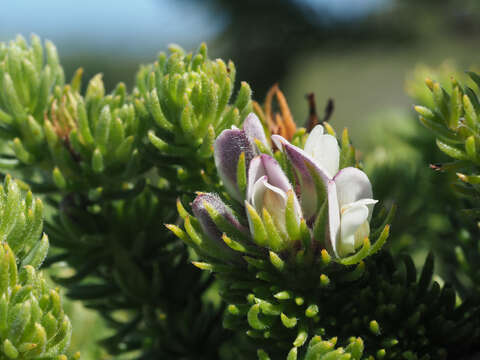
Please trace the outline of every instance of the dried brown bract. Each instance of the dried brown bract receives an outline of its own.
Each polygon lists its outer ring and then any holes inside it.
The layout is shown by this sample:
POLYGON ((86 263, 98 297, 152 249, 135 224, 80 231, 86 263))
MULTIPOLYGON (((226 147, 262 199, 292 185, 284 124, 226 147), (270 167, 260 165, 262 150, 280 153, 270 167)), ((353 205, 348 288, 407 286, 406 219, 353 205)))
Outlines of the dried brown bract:
POLYGON ((254 110, 266 125, 271 135, 278 134, 290 141, 295 133, 297 129, 296 125, 294 121, 286 99, 282 91, 279 89, 278 84, 274 84, 267 93, 263 108, 256 102, 253 103, 254 110), (276 98, 276 104, 273 102, 276 98))

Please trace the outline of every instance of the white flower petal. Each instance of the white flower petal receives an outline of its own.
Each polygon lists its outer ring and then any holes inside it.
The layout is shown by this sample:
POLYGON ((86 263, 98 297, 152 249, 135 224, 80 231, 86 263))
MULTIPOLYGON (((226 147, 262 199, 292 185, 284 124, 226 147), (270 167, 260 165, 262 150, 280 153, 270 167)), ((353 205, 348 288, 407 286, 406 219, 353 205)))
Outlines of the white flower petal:
POLYGON ((261 176, 255 183, 252 188, 251 195, 248 200, 249 200, 252 205, 257 211, 257 212, 263 208, 264 204, 264 196, 267 189, 266 182, 267 184, 267 176, 261 176))
POLYGON ((327 134, 323 134, 323 128, 321 125, 317 125, 311 132, 305 144, 304 151, 313 158, 316 164, 327 172, 328 176, 331 178, 338 172, 339 168, 340 150, 337 140, 334 136, 327 134))
MULTIPOLYGON (((324 127, 320 124, 318 124, 314 126, 314 127, 310 132, 310 137, 313 134, 315 134, 315 136, 322 135, 324 134, 324 127)), ((308 143, 308 138, 307 141, 308 143)))
POLYGON ((366 174, 362 171, 353 167, 348 167, 341 170, 335 175, 334 179, 336 186, 339 204, 340 207, 364 199, 372 199, 372 186, 366 174))
POLYGON ((266 175, 264 167, 261 160, 260 156, 255 156, 251 161, 249 165, 247 177, 247 201, 251 201, 254 186, 257 181, 262 177, 266 175))
POLYGON ((285 214, 285 210, 287 201, 287 197, 285 193, 280 189, 266 182, 265 185, 268 189, 264 194, 263 204, 266 209, 272 217, 276 226, 281 232, 286 233, 285 214))
POLYGON ((378 201, 379 200, 369 199, 362 199, 357 201, 356 201, 342 206, 342 210, 347 208, 359 205, 372 205, 377 203, 378 201))
POLYGON ((343 205, 340 210, 342 212, 349 208, 350 207, 360 205, 366 205, 369 211, 368 220, 369 222, 372 216, 374 206, 378 201, 379 200, 369 199, 362 199, 352 203, 346 204, 343 205))
POLYGON ((357 231, 367 220, 369 212, 367 206, 363 205, 358 205, 350 207, 341 214, 341 221, 340 238, 338 244, 338 251, 340 256, 344 256, 355 251, 355 235, 357 231))
POLYGON ((264 207, 272 217, 276 225, 282 232, 286 233, 285 216, 285 211, 287 200, 287 195, 283 190, 269 183, 267 176, 263 176, 255 182, 253 187, 252 196, 250 200, 251 204, 259 214, 262 214, 264 207))
POLYGON ((364 223, 360 225, 360 226, 355 233, 355 249, 359 248, 363 243, 363 240, 370 235, 370 226, 368 221, 365 221, 364 223))
POLYGON ((328 213, 328 222, 326 238, 326 244, 327 250, 331 250, 336 257, 339 256, 337 248, 337 240, 340 235, 340 213, 338 203, 336 185, 334 181, 330 180, 327 186, 328 213))

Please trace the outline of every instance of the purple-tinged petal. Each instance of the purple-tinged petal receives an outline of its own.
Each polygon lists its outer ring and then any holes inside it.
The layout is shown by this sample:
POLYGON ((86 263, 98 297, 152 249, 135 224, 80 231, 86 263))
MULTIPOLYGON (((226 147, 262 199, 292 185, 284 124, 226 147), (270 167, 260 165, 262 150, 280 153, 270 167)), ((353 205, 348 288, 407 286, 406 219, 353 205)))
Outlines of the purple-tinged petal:
MULTIPOLYGON (((248 177, 247 200, 260 215, 264 208, 268 211, 277 227, 282 233, 286 233, 285 214, 287 202, 287 191, 293 191, 293 188, 277 161, 273 157, 263 154, 254 158, 250 164, 248 177)), ((298 199, 294 195, 294 209, 297 222, 300 222, 302 214, 298 199)))
POLYGON ((317 125, 310 133, 305 144, 304 150, 306 154, 312 157, 316 164, 326 171, 329 178, 332 178, 337 173, 339 169, 340 151, 337 139, 333 136, 328 134, 324 134, 323 126, 317 125))
POLYGON ((216 241, 223 246, 227 247, 222 240, 222 233, 212 219, 204 205, 207 203, 229 222, 239 230, 243 232, 247 230, 241 225, 233 214, 230 208, 225 205, 218 195, 210 193, 200 193, 195 199, 192 204, 192 212, 199 222, 203 230, 211 240, 216 241))
POLYGON ((244 196, 237 187, 237 166, 240 154, 243 152, 245 153, 245 163, 247 167, 255 155, 254 145, 248 138, 243 130, 230 129, 232 130, 224 130, 215 141, 214 148, 214 158, 216 167, 220 177, 223 182, 226 189, 230 195, 239 201, 243 201, 244 196))
POLYGON ((327 233, 326 236, 326 242, 327 250, 331 250, 336 257, 339 257, 337 246, 338 240, 340 236, 340 212, 338 204, 337 193, 336 185, 334 181, 330 180, 327 186, 328 215, 327 233))
MULTIPOLYGON (((340 207, 364 199, 372 199, 373 196, 371 184, 366 174, 362 171, 353 167, 348 167, 341 170, 335 175, 334 179, 337 189, 337 194, 340 207)), ((369 212, 369 217, 370 219, 374 204, 368 204, 369 212)))
POLYGON ((267 176, 263 176, 255 182, 250 201, 251 204, 258 213, 261 214, 264 208, 268 211, 280 232, 286 233, 285 216, 285 211, 287 200, 287 196, 284 191, 268 182, 267 176))
POLYGON ((268 182, 274 186, 279 188, 285 192, 293 188, 280 165, 274 158, 270 156, 265 154, 261 154, 260 157, 266 174, 268 178, 268 182))
POLYGON ((293 166, 295 168, 300 185, 300 198, 301 204, 305 218, 309 219, 316 214, 319 204, 317 204, 318 200, 316 185, 309 168, 316 173, 326 186, 330 179, 326 171, 317 165, 314 159, 312 158, 301 149, 291 144, 281 136, 273 134, 272 139, 278 148, 283 150, 293 166))
POLYGON ((267 148, 270 148, 261 122, 258 118, 254 113, 250 113, 245 119, 243 125, 243 129, 248 139, 254 144, 254 140, 257 139, 261 141, 267 148))
POLYGON ((267 176, 268 182, 274 186, 286 192, 293 188, 280 165, 273 157, 265 154, 262 154, 252 159, 249 166, 248 175, 247 199, 251 199, 254 184, 263 176, 267 176))

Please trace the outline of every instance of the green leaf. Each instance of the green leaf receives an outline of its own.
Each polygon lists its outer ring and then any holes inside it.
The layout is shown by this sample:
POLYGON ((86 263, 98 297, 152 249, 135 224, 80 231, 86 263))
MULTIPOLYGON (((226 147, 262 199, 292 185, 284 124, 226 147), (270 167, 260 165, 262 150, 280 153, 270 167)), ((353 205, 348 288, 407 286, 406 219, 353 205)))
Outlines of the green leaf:
POLYGON ((13 142, 12 147, 14 151, 17 158, 24 163, 28 165, 33 163, 34 161, 34 157, 30 152, 26 150, 24 145, 22 141, 18 137, 13 140, 13 142))
POLYGON ((355 339, 351 339, 354 341, 351 341, 349 345, 345 348, 345 352, 350 354, 352 360, 361 360, 363 354, 364 348, 364 344, 362 339, 361 338, 357 338, 355 339))
POLYGON ((48 253, 49 245, 48 238, 45 233, 42 238, 30 251, 26 257, 22 260, 22 266, 30 265, 36 269, 38 269, 41 265, 45 259, 48 253))
POLYGON ((477 129, 478 123, 478 117, 474 107, 471 102, 469 97, 465 94, 463 97, 463 105, 465 114, 465 118, 467 126, 472 130, 473 130, 477 129))
POLYGON ((467 155, 472 161, 476 161, 477 155, 475 139, 474 135, 470 135, 465 141, 465 150, 467 155))
POLYGON ((77 122, 80 136, 84 143, 88 148, 92 147, 95 141, 93 137, 88 119, 87 113, 84 102, 80 99, 77 105, 77 122))
POLYGON ((343 265, 352 265, 357 264, 361 261, 367 256, 369 255, 370 251, 370 242, 368 238, 365 238, 363 244, 362 248, 357 252, 351 256, 338 259, 337 261, 343 265))
POLYGON ((265 330, 269 328, 269 325, 260 319, 259 314, 260 316, 260 304, 255 304, 250 307, 250 308, 247 314, 247 317, 248 323, 253 329, 258 330, 265 330))
POLYGON ((315 304, 311 304, 313 305, 309 305, 305 311, 305 316, 309 318, 315 317, 318 314, 319 310, 318 306, 315 304))
POLYGON ((439 149, 446 154, 451 157, 458 160, 468 160, 468 158, 467 154, 463 151, 442 141, 438 139, 437 138, 436 143, 439 149))
POLYGON ((108 105, 104 107, 101 112, 99 119, 95 129, 95 141, 97 145, 97 149, 102 149, 104 153, 106 151, 109 138, 110 128, 110 124, 112 120, 112 116, 110 111, 110 107, 108 105))
POLYGON ((462 95, 459 87, 455 86, 452 92, 450 99, 450 115, 448 123, 449 127, 454 130, 458 128, 459 124, 460 118, 463 114, 463 108, 462 95))
POLYGON ((287 360, 297 360, 298 352, 297 347, 293 347, 289 352, 287 356, 287 360))
POLYGON ((147 104, 150 111, 153 116, 154 120, 159 127, 170 132, 174 130, 174 125, 169 121, 167 119, 162 111, 159 100, 156 88, 150 92, 150 96, 147 99, 147 104))
POLYGON ((292 242, 296 241, 300 239, 300 225, 297 220, 295 205, 295 194, 292 189, 287 192, 287 202, 285 210, 285 221, 287 233, 290 240, 292 242))
POLYGON ((237 186, 241 194, 245 196, 246 192, 247 184, 247 172, 245 158, 245 152, 242 152, 239 156, 237 166, 237 186))
POLYGON ((66 189, 67 185, 67 184, 66 180, 61 172, 58 167, 55 167, 52 173, 53 180, 55 184, 59 189, 64 190, 66 189))
POLYGON ((281 319, 282 324, 287 328, 292 328, 296 326, 297 324, 297 318, 293 317, 287 317, 283 312, 280 317, 281 319))
POLYGON ((282 271, 283 271, 285 267, 285 263, 281 258, 279 255, 272 251, 269 251, 269 258, 271 263, 277 270, 282 271))
POLYGON ((102 173, 104 170, 104 159, 102 154, 99 148, 96 148, 94 152, 92 157, 92 161, 91 165, 94 172, 97 173, 102 173))
POLYGON ((250 229, 253 234, 253 239, 257 245, 262 246, 268 246, 268 236, 262 220, 261 218, 254 208, 247 202, 245 202, 247 212, 248 212, 251 224, 251 229, 250 229))
POLYGON ((206 134, 202 141, 202 143, 200 147, 197 152, 198 156, 201 158, 209 158, 213 155, 214 149, 215 135, 215 131, 214 126, 210 124, 208 127, 206 134))
POLYGON ((263 208, 262 215, 264 227, 266 231, 267 235, 267 241, 266 246, 275 251, 280 251, 285 248, 285 244, 275 223, 274 220, 265 207, 263 208))
POLYGON ((303 324, 300 324, 297 336, 294 341, 293 344, 293 346, 298 347, 302 346, 306 341, 308 337, 307 327, 303 324))
POLYGON ((14 359, 18 358, 19 352, 9 339, 5 339, 3 343, 3 353, 10 359, 14 359))

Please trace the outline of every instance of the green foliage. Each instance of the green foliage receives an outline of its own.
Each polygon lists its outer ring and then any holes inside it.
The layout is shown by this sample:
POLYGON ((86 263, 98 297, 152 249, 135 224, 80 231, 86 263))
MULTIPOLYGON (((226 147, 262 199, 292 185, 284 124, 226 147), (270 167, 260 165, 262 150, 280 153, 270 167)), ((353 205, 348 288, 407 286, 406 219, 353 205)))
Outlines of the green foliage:
POLYGON ((469 83, 462 84, 452 77, 450 86, 451 90, 446 89, 438 82, 427 78, 425 82, 430 92, 430 100, 428 104, 417 105, 415 109, 419 116, 420 122, 435 134, 437 147, 455 162, 443 165, 443 170, 450 172, 455 172, 463 184, 457 184, 457 194, 472 198, 478 195, 477 180, 478 153, 477 146, 479 132, 478 117, 480 108, 477 89, 480 83, 480 76, 473 72, 467 72, 473 84, 469 83))
MULTIPOLYGON (((230 245, 235 242, 224 235, 223 239, 230 247, 243 255, 243 261, 231 263, 212 258, 206 262, 193 263, 198 267, 215 273, 220 282, 222 296, 228 304, 223 325, 238 332, 247 332, 259 349, 259 358, 324 359, 313 356, 306 340, 314 341, 320 336, 337 337, 347 352, 353 347, 348 340, 353 336, 361 336, 362 351, 357 349, 358 359, 397 359, 401 356, 406 359, 446 358, 447 353, 465 353, 479 340, 480 334, 475 330, 478 326, 478 307, 466 305, 456 308, 455 292, 451 286, 442 287, 436 282, 431 282, 433 271, 433 257, 429 257, 418 280, 412 258, 404 257, 404 267, 395 265, 387 252, 356 262, 351 257, 351 265, 343 265, 331 259, 326 250, 312 252, 306 251, 276 253, 271 251, 267 254, 251 245, 248 249, 230 245), (468 333, 472 341, 466 344, 464 336, 468 333)), ((196 219, 186 216, 186 232, 174 229, 180 236, 193 238, 205 236, 190 228, 187 224, 196 219)), ((335 359, 343 359, 344 351, 338 348, 336 355, 328 355, 335 359)), ((324 344, 329 349, 333 349, 333 345, 324 344)))
POLYGON ((479 291, 478 275, 474 264, 478 263, 480 256, 478 241, 477 211, 475 202, 478 197, 478 189, 471 182, 477 169, 476 159, 477 153, 475 139, 478 135, 478 127, 472 118, 478 110, 472 105, 478 94, 478 79, 474 72, 460 73, 451 63, 436 69, 423 69, 414 79, 409 81, 408 86, 410 93, 420 105, 415 107, 421 123, 431 131, 417 131, 416 137, 423 139, 422 153, 427 154, 426 148, 436 149, 428 151, 437 173, 430 172, 430 177, 434 176, 437 180, 432 192, 423 202, 443 210, 441 215, 444 224, 443 229, 431 238, 429 246, 437 251, 440 256, 443 277, 456 284, 462 297, 468 297, 479 291), (444 188, 439 197, 437 189, 440 185, 444 188), (446 243, 445 238, 453 239, 446 243))
MULTIPOLYGON (((44 359, 67 360, 67 353, 72 331, 70 322, 63 310, 60 296, 57 290, 51 289, 47 281, 38 270, 47 254, 49 243, 46 235, 41 236, 43 217, 43 207, 40 200, 33 197, 30 191, 24 196, 15 181, 7 177, 3 186, 0 186, 0 234, 2 241, 0 248, 0 359, 44 359)), ((78 359, 78 354, 73 357, 78 359)))
POLYGON ((251 110, 250 87, 243 82, 234 103, 230 101, 234 89, 235 68, 232 62, 208 60, 206 46, 202 45, 196 54, 187 54, 179 48, 173 48, 170 55, 161 54, 156 63, 140 68, 136 87, 129 93, 122 82, 108 95, 100 74, 93 77, 82 92, 82 69, 77 71, 69 84, 65 85, 61 68, 53 45, 46 43, 46 62, 44 66, 43 48, 38 37, 32 37, 31 47, 20 38, 8 45, 0 44, 1 85, 9 87, 0 101, 0 122, 7 131, 0 168, 15 171, 34 191, 44 193, 52 210, 46 227, 55 248, 55 255, 48 258, 48 264, 64 261, 75 271, 71 277, 57 276, 55 280, 66 287, 69 298, 81 300, 101 314, 116 332, 102 343, 113 355, 215 359, 223 342, 229 337, 218 320, 223 308, 201 298, 213 280, 190 265, 186 248, 162 224, 177 220, 175 205, 178 197, 191 198, 194 191, 219 186, 212 163, 213 141, 221 130, 240 124, 242 117, 251 110), (35 73, 27 71, 28 61, 35 64, 35 73))
POLYGON ((143 66, 137 76, 137 87, 134 92, 136 108, 139 114, 151 124, 148 136, 152 149, 155 164, 161 175, 176 171, 178 182, 192 185, 191 190, 200 190, 197 185, 199 181, 215 184, 216 180, 213 164, 210 159, 213 155, 213 142, 221 131, 232 126, 239 126, 248 113, 252 112, 251 89, 247 83, 242 82, 234 102, 231 102, 234 86, 236 70, 232 60, 227 63, 220 59, 212 60, 208 59, 206 44, 202 44, 195 54, 185 52, 177 47, 171 47, 169 56, 163 53, 159 55, 157 61, 152 65, 143 66))
POLYGON ((172 208, 164 204, 175 200, 146 190, 134 198, 103 203, 96 209, 88 210, 88 205, 82 201, 82 197, 72 195, 63 199, 59 206, 62 210, 46 225, 53 245, 64 250, 49 261, 65 261, 77 271, 72 277, 56 277, 55 281, 68 288, 67 295, 72 299, 81 300, 90 308, 96 309, 105 318, 108 325, 117 331, 111 337, 103 340, 102 344, 114 355, 132 352, 139 349, 152 356, 192 357, 196 354, 208 358, 215 358, 218 349, 226 337, 217 318, 221 309, 202 303, 201 297, 206 288, 210 287, 212 279, 198 271, 187 262, 188 254, 183 247, 165 228, 159 219, 175 221, 175 202, 172 208), (211 333, 204 333, 204 328, 211 328, 211 333))
POLYGON ((23 38, 19 36, 16 41, 12 41, 8 44, 0 43, 0 113, 1 135, 3 139, 8 140, 11 148, 15 154, 16 160, 6 156, 2 160, 2 165, 6 167, 13 167, 19 163, 30 164, 41 161, 46 154, 43 148, 45 141, 45 134, 43 129, 44 119, 44 114, 55 86, 63 86, 64 80, 64 73, 59 61, 55 46, 47 41, 44 49, 38 37, 32 36, 30 47, 23 38))
POLYGON ((68 296, 99 312, 113 332, 101 345, 118 359, 242 359, 247 358, 301 360, 441 359, 466 357, 477 351, 480 340, 480 316, 478 270, 479 256, 476 200, 480 189, 479 74, 445 82, 452 67, 439 72, 439 82, 428 80, 425 89, 418 85, 419 70, 407 88, 421 105, 416 107, 422 123, 434 133, 440 156, 430 135, 409 124, 389 133, 382 130, 382 143, 363 163, 374 184, 375 198, 392 209, 378 208, 370 223, 373 205, 370 182, 362 170, 346 129, 339 137, 327 122, 312 138, 339 159, 331 171, 328 156, 320 154, 312 162, 304 153, 308 133, 303 128, 290 136, 291 143, 277 135, 267 139, 252 110, 251 89, 242 82, 234 100, 235 65, 208 58, 205 44, 192 54, 172 46, 169 55, 160 54, 154 63, 140 67, 135 88, 129 92, 122 82, 108 95, 100 74, 91 79, 83 92, 81 69, 67 85, 54 46, 33 36, 30 45, 20 37, 8 44, 0 43, 0 169, 14 171, 23 181, 13 181, 8 175, 0 191, 0 359, 67 359, 72 326, 62 308, 58 290, 52 290, 39 271, 50 245, 46 234, 42 238, 43 205, 27 188, 44 194, 50 213, 45 227, 54 249, 46 264, 65 263, 69 270, 57 273, 54 280, 66 288, 68 296), (399 250, 409 250, 418 260, 421 249, 438 251, 441 268, 434 273, 432 255, 428 256, 419 276, 411 256, 399 255, 399 250), (404 213, 396 219, 391 253, 381 249, 390 233, 396 199, 404 213), (354 217, 358 224, 343 219, 352 208, 365 215, 354 217), (192 204, 193 216, 182 206, 193 200, 194 191, 200 191, 192 204), (381 153, 395 142, 401 145, 396 152, 381 153), (444 172, 441 176, 426 167, 428 161, 444 172), (454 181, 456 193, 465 196, 459 200, 449 189, 454 181), (340 187, 349 175, 350 187, 340 187), (362 229, 349 235, 349 226, 362 229), (448 281, 442 286, 437 273, 448 281))
POLYGON ((446 277, 445 267, 451 262, 445 260, 451 255, 451 242, 444 239, 460 236, 455 226, 455 212, 465 204, 453 194, 451 184, 456 178, 450 174, 433 170, 428 164, 439 164, 449 160, 436 146, 434 136, 424 129, 413 115, 395 112, 381 115, 389 118, 388 124, 373 123, 370 132, 375 144, 363 159, 364 170, 372 180, 375 197, 387 205, 395 204, 399 210, 393 220, 392 229, 403 229, 399 231, 392 231, 387 245, 393 253, 408 252, 417 260, 430 251, 442 256, 437 259, 439 273, 446 277))
POLYGON ((80 94, 82 70, 77 71, 70 85, 64 86, 63 71, 59 63, 55 47, 50 42, 46 43, 46 64, 44 64, 43 49, 39 39, 33 35, 31 48, 21 37, 7 46, 2 43, 0 53, 1 75, 4 95, 0 101, 0 121, 4 130, 4 138, 9 140, 10 153, 4 153, 0 166, 4 169, 19 169, 21 174, 25 174, 25 166, 36 174, 35 179, 39 178, 40 184, 31 181, 31 172, 26 180, 34 185, 35 190, 43 191, 57 188, 63 192, 72 191, 86 191, 95 188, 97 193, 108 192, 114 193, 135 186, 123 183, 148 170, 144 159, 140 160, 139 147, 145 133, 123 84, 119 84, 112 94, 106 95, 100 74, 89 82, 84 98, 80 94))
POLYGON ((142 140, 145 134, 145 126, 136 115, 133 104, 129 102, 124 84, 119 84, 111 94, 105 95, 103 83, 100 75, 95 76, 89 83, 84 97, 80 95, 78 88, 82 72, 78 72, 71 84, 62 89, 57 88, 47 113, 44 127, 53 169, 51 177, 58 188, 63 191, 77 191, 95 189, 97 193, 113 193, 129 187, 134 187, 136 177, 149 168, 146 159, 141 157, 140 153, 142 140), (131 180, 131 184, 124 183, 131 180))

